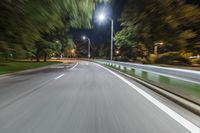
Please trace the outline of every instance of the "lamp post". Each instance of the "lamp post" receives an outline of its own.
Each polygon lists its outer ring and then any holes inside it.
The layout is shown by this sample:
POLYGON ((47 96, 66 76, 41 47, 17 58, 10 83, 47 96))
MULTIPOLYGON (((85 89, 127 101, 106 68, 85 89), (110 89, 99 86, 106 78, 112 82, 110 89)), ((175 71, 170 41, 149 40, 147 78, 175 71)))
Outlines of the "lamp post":
POLYGON ((88 42, 88 57, 89 59, 91 57, 91 53, 89 52, 91 52, 90 47, 91 47, 91 43, 90 38, 89 38, 85 36, 83 36, 83 40, 87 40, 88 42))
POLYGON ((163 45, 165 43, 162 42, 158 42, 160 43, 155 43, 154 48, 154 54, 157 58, 158 54, 158 47, 163 45))
MULTIPOLYGON (((109 17, 109 19, 111 22, 111 42, 110 55, 110 60, 113 60, 113 40, 114 36, 113 38, 114 32, 114 20, 113 19, 109 17)), ((98 17, 99 20, 101 21, 105 21, 106 18, 104 14, 100 14, 98 17)))

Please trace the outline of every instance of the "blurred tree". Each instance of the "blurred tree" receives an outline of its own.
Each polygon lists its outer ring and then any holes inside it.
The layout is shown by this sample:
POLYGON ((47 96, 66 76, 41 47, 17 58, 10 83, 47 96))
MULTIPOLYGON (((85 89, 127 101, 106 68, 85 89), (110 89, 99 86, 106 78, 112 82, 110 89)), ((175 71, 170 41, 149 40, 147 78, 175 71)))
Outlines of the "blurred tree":
MULTIPOLYGON (((90 22, 92 17, 92 13, 94 9, 96 4, 99 2, 108 1, 106 0, 85 0, 87 1, 79 0, 1 0, 0 5, 0 38, 1 52, 3 52, 2 49, 4 46, 4 52, 10 52, 5 49, 7 47, 11 49, 14 49, 16 45, 20 45, 21 48, 25 48, 25 50, 32 51, 34 46, 34 42, 40 41, 47 38, 43 35, 51 34, 58 29, 68 30, 70 26, 78 28, 84 27, 89 28, 91 27, 90 22)), ((52 39, 47 39, 48 42, 52 39)))
POLYGON ((72 38, 68 38, 68 39, 65 46, 67 47, 64 47, 64 50, 65 56, 70 57, 72 57, 75 53, 74 54, 75 51, 74 50, 76 49, 76 45, 72 38))
POLYGON ((108 42, 107 42, 100 44, 92 46, 94 47, 96 46, 96 51, 93 51, 93 53, 98 53, 97 57, 104 58, 105 59, 109 59, 110 55, 110 43, 108 42))
POLYGON ((200 10, 197 6, 193 5, 187 4, 182 0, 161 0, 163 1, 157 0, 128 0, 120 19, 122 30, 117 33, 115 37, 115 41, 118 46, 125 45, 133 45, 144 44, 148 50, 152 50, 154 46, 155 42, 160 42, 160 41, 176 45, 179 47, 179 50, 185 49, 188 44, 192 40, 197 37, 197 32, 195 28, 200 26, 200 10))
POLYGON ((36 51, 35 55, 36 55, 37 62, 41 61, 40 60, 40 57, 43 56, 44 58, 44 62, 46 62, 48 54, 49 55, 52 51, 53 53, 54 48, 55 50, 55 45, 58 45, 55 43, 49 42, 43 39, 41 39, 35 42, 36 51))

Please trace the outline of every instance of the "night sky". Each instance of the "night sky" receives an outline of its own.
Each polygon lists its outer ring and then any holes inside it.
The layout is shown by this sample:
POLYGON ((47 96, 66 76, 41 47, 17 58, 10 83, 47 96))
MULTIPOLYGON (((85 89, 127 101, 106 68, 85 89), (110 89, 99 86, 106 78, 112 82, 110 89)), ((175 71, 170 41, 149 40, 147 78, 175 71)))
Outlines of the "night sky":
MULTIPOLYGON (((108 14, 108 16, 113 18, 114 20, 114 31, 115 33, 120 30, 120 23, 118 22, 118 18, 119 19, 124 6, 126 0, 112 0, 110 4, 105 5, 103 4, 99 4, 96 9, 93 16, 94 16, 92 22, 93 28, 89 30, 85 29, 71 29, 71 33, 73 37, 76 41, 81 41, 81 37, 84 35, 89 37, 91 40, 92 44, 98 44, 110 42, 110 32, 111 30, 110 25, 110 21, 104 22, 106 23, 99 24, 99 22, 97 22, 95 17, 97 16, 97 12, 99 12, 102 8, 106 8, 105 9, 108 14)), ((187 2, 191 4, 195 4, 200 6, 200 0, 187 0, 187 2)))

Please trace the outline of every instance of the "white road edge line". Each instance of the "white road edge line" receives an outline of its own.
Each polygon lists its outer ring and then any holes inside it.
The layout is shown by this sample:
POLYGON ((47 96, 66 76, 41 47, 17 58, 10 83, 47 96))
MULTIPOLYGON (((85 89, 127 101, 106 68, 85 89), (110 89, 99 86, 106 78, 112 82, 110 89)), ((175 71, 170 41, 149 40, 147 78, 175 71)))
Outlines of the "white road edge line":
POLYGON ((174 111, 167 106, 162 103, 153 97, 152 96, 141 89, 133 84, 129 81, 127 80, 123 77, 112 71, 107 68, 104 67, 100 65, 95 63, 95 64, 108 71, 123 81, 139 93, 155 105, 167 114, 172 118, 182 125, 183 126, 188 130, 193 133, 200 133, 200 128, 192 123, 192 122, 189 121, 174 111))
POLYGON ((55 78, 55 80, 56 80, 62 77, 63 76, 65 75, 63 74, 61 74, 61 75, 55 78))
POLYGON ((78 65, 78 61, 73 67, 68 70, 72 70, 78 65))

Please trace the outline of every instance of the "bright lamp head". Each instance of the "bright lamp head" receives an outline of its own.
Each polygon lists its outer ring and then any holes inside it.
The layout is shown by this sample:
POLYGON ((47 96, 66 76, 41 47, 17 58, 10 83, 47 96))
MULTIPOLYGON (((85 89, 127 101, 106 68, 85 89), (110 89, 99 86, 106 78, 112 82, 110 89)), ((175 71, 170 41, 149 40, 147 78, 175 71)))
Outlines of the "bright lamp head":
POLYGON ((86 36, 83 36, 82 39, 85 40, 86 40, 86 36))
POLYGON ((104 21, 105 19, 105 14, 101 13, 101 15, 100 13, 98 17, 99 21, 104 21))

